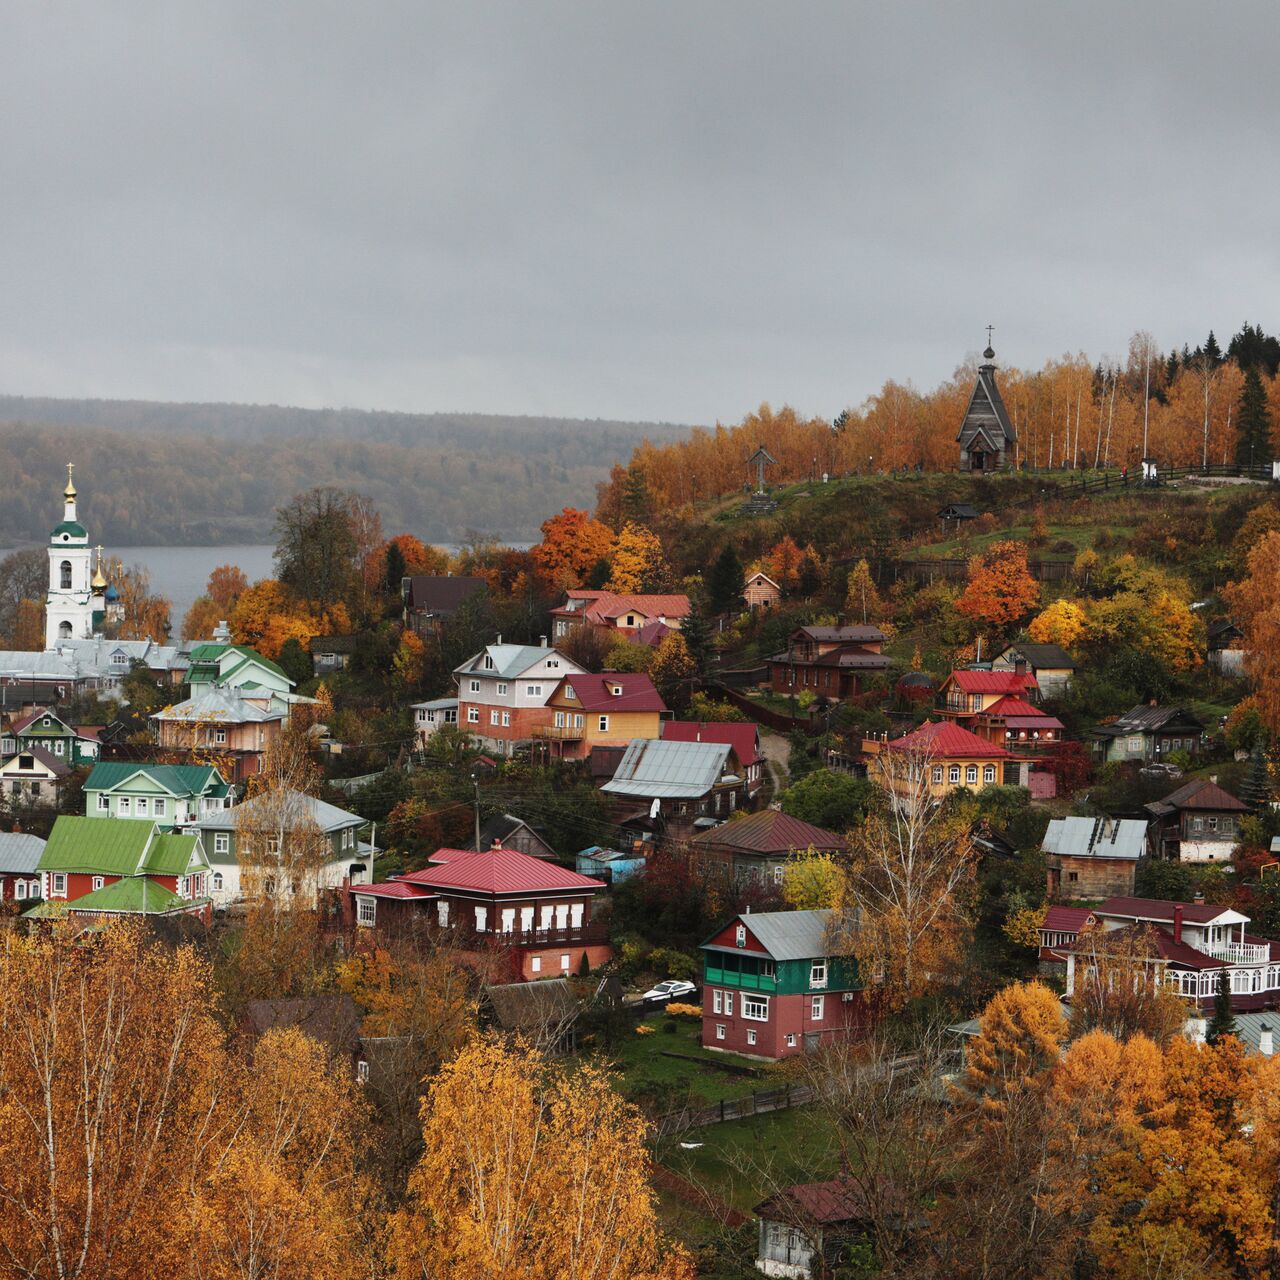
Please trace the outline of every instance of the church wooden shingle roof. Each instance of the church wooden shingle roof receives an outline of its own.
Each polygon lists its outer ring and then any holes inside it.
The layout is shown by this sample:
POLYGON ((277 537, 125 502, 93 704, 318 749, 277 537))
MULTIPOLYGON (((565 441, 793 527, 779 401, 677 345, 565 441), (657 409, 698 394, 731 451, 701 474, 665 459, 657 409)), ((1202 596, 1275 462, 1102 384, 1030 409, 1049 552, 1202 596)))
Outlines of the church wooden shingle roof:
POLYGON ((1016 433, 1003 402, 995 377, 995 366, 990 361, 991 349, 987 347, 987 361, 979 367, 978 374, 957 439, 964 449, 971 449, 979 436, 984 436, 991 451, 1011 449, 1016 440, 1016 433))

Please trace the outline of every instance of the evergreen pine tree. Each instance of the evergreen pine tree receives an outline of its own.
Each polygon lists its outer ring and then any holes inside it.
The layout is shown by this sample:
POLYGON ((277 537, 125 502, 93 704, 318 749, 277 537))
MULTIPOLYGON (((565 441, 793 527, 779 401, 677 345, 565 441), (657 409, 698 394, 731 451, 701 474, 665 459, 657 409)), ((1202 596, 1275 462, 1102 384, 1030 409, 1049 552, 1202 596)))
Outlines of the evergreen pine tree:
POLYGON ((387 546, 385 561, 384 584, 388 593, 399 595, 402 588, 402 579, 406 574, 407 566, 404 554, 397 542, 392 541, 387 546))
POLYGON ((612 575, 612 567, 608 557, 601 557, 590 571, 584 584, 587 589, 602 590, 612 575))
POLYGON ((1214 1000, 1214 1013, 1207 1026, 1206 1038, 1209 1044, 1216 1044, 1225 1036, 1237 1034, 1236 1024, 1232 1013, 1229 968, 1220 969, 1214 1000))
POLYGON ((717 612, 726 612, 735 610, 741 605, 744 586, 744 572, 733 543, 727 543, 713 564, 707 578, 707 589, 711 608, 717 612))
POLYGON ((626 520, 641 524, 648 524, 652 513, 652 499, 643 467, 633 464, 627 470, 623 491, 622 502, 623 514, 626 520))
POLYGON ((1212 330, 1211 329, 1203 347, 1203 352, 1212 362, 1213 367, 1220 366, 1223 362, 1223 356, 1220 347, 1212 330))
POLYGON ((692 600, 689 614, 682 621, 680 630, 690 654, 696 665, 697 675, 703 675, 708 667, 711 650, 711 637, 707 620, 697 600, 692 600))
POLYGON ((1241 791, 1241 798, 1256 811, 1264 810, 1271 800, 1271 788, 1268 762, 1262 741, 1258 740, 1255 744, 1250 756, 1249 767, 1241 791))
POLYGON ((291 636, 283 644, 276 660, 277 664, 295 684, 300 685, 312 677, 313 671, 311 659, 297 638, 291 636))
POLYGON ((1166 383, 1171 386, 1176 379, 1179 368, 1179 356, 1176 350, 1170 350, 1166 365, 1166 383))
POLYGON ((1265 389, 1256 366, 1252 365, 1246 370, 1239 404, 1236 461, 1240 466, 1250 466, 1264 463, 1270 460, 1270 422, 1265 389))

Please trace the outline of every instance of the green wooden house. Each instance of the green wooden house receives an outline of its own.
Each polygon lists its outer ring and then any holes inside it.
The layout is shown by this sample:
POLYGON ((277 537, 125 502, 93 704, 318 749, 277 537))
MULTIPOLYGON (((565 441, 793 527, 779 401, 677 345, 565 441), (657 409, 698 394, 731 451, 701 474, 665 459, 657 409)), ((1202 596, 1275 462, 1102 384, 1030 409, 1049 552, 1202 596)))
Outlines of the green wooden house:
POLYGON ((191 652, 186 681, 191 688, 193 697, 205 687, 216 685, 226 687, 265 690, 288 696, 295 685, 279 666, 247 646, 231 644, 206 643, 196 646, 191 652))
POLYGON ((54 710, 39 708, 11 724, 4 734, 7 755, 38 746, 73 768, 92 766, 98 761, 100 745, 96 734, 76 727, 63 720, 54 710))
POLYGON ((231 807, 233 801, 232 788, 214 766, 157 764, 112 761, 98 763, 89 775, 84 788, 87 818, 125 818, 154 823, 164 830, 194 824, 202 818, 231 807))

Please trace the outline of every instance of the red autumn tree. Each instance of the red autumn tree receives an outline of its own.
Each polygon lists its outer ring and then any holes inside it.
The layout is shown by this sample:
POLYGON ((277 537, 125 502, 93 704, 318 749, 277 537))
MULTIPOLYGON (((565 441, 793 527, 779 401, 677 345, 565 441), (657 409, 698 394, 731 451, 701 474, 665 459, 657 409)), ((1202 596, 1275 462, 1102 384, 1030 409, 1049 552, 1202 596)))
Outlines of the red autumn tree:
POLYGON ((541 524, 543 539, 530 551, 538 574, 548 582, 563 588, 580 586, 600 560, 609 558, 614 545, 614 534, 608 526, 590 516, 586 511, 568 507, 541 524))
POLYGON ((1012 540, 993 543, 985 552, 969 561, 968 584, 956 604, 957 611, 1002 631, 1024 619, 1034 610, 1039 601, 1039 587, 1029 570, 1025 546, 1012 540))

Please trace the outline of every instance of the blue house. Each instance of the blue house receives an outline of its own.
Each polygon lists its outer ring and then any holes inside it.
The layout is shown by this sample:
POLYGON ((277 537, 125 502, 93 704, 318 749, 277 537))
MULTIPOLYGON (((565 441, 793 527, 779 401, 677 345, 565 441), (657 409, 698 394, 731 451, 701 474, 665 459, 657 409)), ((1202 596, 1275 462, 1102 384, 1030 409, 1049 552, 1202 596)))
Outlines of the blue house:
POLYGON ((576 854, 576 869, 579 873, 611 883, 621 883, 634 875, 644 867, 646 861, 642 855, 604 848, 600 846, 590 846, 576 854))

